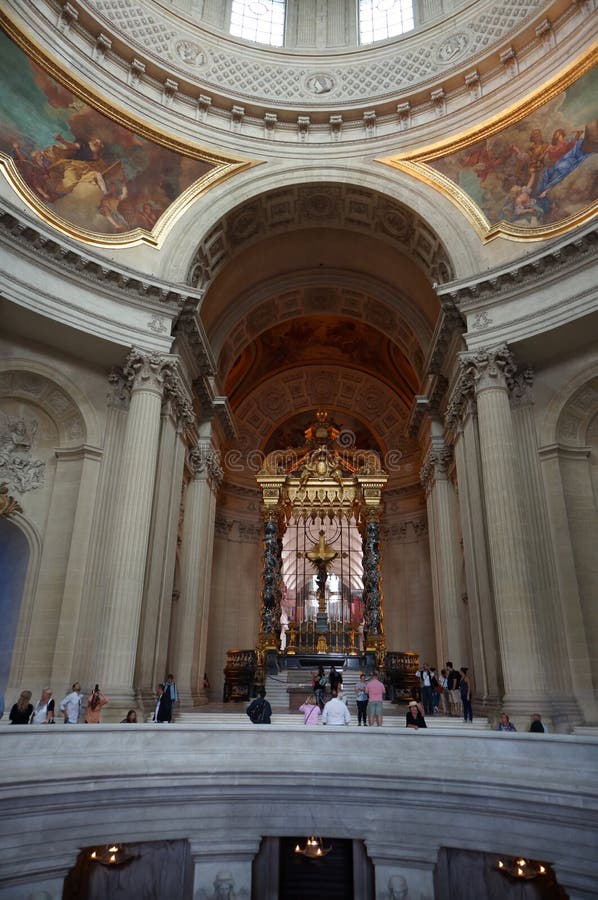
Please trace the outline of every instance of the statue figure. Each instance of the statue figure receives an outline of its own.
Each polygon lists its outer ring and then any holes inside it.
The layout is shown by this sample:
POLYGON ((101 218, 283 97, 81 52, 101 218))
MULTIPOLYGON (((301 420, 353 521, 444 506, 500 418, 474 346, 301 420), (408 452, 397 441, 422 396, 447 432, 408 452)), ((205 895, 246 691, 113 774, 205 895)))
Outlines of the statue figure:
POLYGON ((280 617, 281 630, 280 633, 280 650, 281 652, 286 650, 287 640, 287 633, 289 630, 289 618, 286 612, 283 610, 280 617))

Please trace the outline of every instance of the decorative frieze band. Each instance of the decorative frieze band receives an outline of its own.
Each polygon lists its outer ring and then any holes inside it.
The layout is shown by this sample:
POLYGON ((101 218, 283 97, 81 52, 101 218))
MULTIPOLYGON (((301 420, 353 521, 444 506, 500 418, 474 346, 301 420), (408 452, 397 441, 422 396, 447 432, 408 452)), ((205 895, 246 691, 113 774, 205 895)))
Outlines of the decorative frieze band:
POLYGON ((494 303, 503 295, 506 295, 524 286, 529 289, 534 282, 541 282, 546 278, 554 279, 558 271, 563 271, 579 266, 584 260, 595 256, 598 243, 598 227, 592 222, 583 229, 556 242, 547 250, 540 250, 510 265, 491 270, 478 279, 436 286, 436 291, 441 301, 448 298, 460 308, 489 299, 494 303))
POLYGON ((426 537, 428 533, 427 519, 424 517, 418 519, 408 520, 393 524, 384 529, 384 535, 386 539, 395 542, 403 543, 410 542, 426 537))

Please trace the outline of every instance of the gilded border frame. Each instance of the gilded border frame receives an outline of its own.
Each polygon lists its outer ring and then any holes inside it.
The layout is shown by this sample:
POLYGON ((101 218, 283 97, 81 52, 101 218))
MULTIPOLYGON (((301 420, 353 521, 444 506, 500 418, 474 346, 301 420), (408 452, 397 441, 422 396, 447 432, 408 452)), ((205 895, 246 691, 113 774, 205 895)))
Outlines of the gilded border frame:
POLYGON ((500 221, 492 225, 472 198, 453 181, 426 164, 441 157, 464 149, 482 140, 497 134, 543 106, 592 69, 598 61, 598 42, 591 49, 578 57, 556 76, 524 99, 483 123, 457 135, 425 147, 421 150, 377 158, 376 162, 386 165, 412 176, 439 191, 460 209, 470 222, 484 244, 499 237, 517 241, 537 241, 562 235, 585 223, 598 213, 598 201, 594 201, 572 216, 550 225, 527 228, 500 221))
POLYGON ((174 224, 197 199, 212 187, 245 170, 261 164, 261 161, 216 153, 194 143, 187 143, 139 119, 74 78, 60 66, 56 60, 33 40, 25 35, 4 10, 0 9, 0 26, 28 57, 65 88, 95 110, 118 124, 157 144, 187 157, 213 164, 214 168, 191 185, 176 198, 161 215, 151 232, 139 227, 121 234, 105 234, 88 230, 66 220, 41 201, 21 177, 12 158, 0 150, 0 172, 27 206, 46 223, 61 233, 91 246, 110 247, 128 247, 143 244, 158 248, 163 244, 174 224))

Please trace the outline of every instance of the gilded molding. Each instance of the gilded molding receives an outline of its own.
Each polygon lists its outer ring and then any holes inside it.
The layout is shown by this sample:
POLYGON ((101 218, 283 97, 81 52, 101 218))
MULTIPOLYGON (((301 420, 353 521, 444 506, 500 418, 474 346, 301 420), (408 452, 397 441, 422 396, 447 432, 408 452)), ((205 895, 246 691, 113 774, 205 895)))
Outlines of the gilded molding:
POLYGON ((0 518, 7 518, 17 513, 23 513, 23 509, 19 503, 12 496, 8 494, 8 484, 4 482, 0 484, 0 518))
MULTIPOLYGON (((260 163, 256 160, 216 153, 186 140, 179 140, 167 131, 148 125, 146 121, 131 114, 130 110, 107 100, 97 92, 95 84, 88 88, 79 77, 65 71, 48 51, 23 32, 19 23, 12 20, 5 6, 0 11, 0 25, 22 50, 47 73, 75 96, 112 121, 153 142, 186 157, 208 163, 213 167, 178 196, 161 215, 151 232, 139 227, 120 234, 103 234, 87 230, 64 219, 45 204, 24 182, 12 160, 0 153, 0 163, 5 176, 22 199, 39 217, 59 232, 89 245, 127 247, 144 244, 160 248, 174 224, 197 199, 209 189, 236 174, 260 163)), ((96 59, 98 47, 106 54, 111 40, 101 33, 93 42, 96 59)), ((162 95, 173 96, 168 77, 162 87, 162 95)))
POLYGON ((455 182, 427 164, 441 157, 458 152, 495 135, 539 109, 561 93, 598 63, 598 46, 594 46, 576 58, 560 73, 522 101, 464 132, 414 152, 408 152, 376 159, 381 163, 409 174, 431 187, 439 191, 459 208, 471 223, 482 241, 486 243, 499 236, 517 241, 539 241, 569 233, 593 218, 598 211, 598 202, 593 202, 574 215, 550 225, 531 227, 524 227, 501 221, 493 225, 473 200, 455 182))

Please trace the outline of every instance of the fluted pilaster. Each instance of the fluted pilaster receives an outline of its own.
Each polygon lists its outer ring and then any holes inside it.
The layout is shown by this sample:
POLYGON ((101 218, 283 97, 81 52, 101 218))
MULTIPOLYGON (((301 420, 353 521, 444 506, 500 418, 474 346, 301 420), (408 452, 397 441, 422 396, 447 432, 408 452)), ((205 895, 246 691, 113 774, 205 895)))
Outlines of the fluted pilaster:
POLYGON ((545 698, 545 677, 533 604, 533 595, 525 545, 516 443, 509 399, 509 387, 516 369, 511 353, 506 346, 463 355, 461 365, 473 374, 477 401, 480 447, 486 509, 488 538, 505 693, 504 702, 513 712, 530 713, 532 704, 542 712, 547 704, 538 702, 545 698))
POLYGON ((436 641, 436 655, 441 661, 456 660, 458 666, 466 663, 467 655, 463 633, 460 572, 461 568, 457 538, 456 505, 453 486, 449 478, 448 469, 453 454, 441 435, 434 434, 419 476, 426 489, 431 557, 433 567, 432 581, 435 609, 436 641))
POLYGON ((572 680, 563 638, 565 625, 560 609, 556 568, 551 539, 546 500, 543 488, 533 410, 532 386, 533 382, 533 370, 527 369, 517 374, 511 392, 511 403, 514 426, 518 442, 523 477, 521 477, 525 530, 530 568, 535 593, 534 597, 544 654, 549 660, 546 676, 546 688, 554 705, 553 718, 556 726, 569 728, 572 722, 581 722, 583 718, 573 697, 572 680))
POLYGON ((184 706, 193 706, 207 701, 203 686, 203 676, 206 668, 207 632, 210 604, 212 563, 215 521, 216 494, 222 475, 217 456, 207 441, 191 449, 188 455, 188 463, 191 475, 185 494, 183 527, 180 562, 180 588, 176 626, 171 649, 172 656, 171 667, 176 671, 177 683, 181 701, 184 706))

